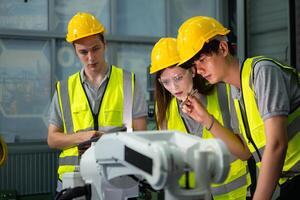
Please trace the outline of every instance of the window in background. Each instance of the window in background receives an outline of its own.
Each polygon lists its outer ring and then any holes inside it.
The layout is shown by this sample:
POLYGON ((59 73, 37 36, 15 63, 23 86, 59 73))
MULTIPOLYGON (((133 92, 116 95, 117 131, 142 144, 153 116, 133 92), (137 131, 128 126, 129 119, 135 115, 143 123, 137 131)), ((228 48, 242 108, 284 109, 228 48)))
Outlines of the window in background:
POLYGON ((290 55, 291 65, 295 67, 299 73, 300 71, 300 1, 296 0, 291 0, 293 1, 289 1, 289 6, 290 10, 289 15, 290 15, 290 19, 289 19, 291 24, 290 31, 291 36, 290 41, 290 46, 291 44, 290 51, 290 55))
POLYGON ((176 37, 178 27, 188 18, 199 14, 203 15, 216 16, 220 0, 207 1, 203 0, 154 0, 150 1, 146 0, 87 0, 83 1, 77 0, 68 1, 64 0, 33 0, 27 1, 15 0, 1 2, 0 7, 0 115, 0 133, 9 134, 7 141, 26 141, 38 139, 46 140, 48 122, 46 118, 48 114, 48 106, 54 91, 56 81, 64 79, 82 68, 81 64, 76 55, 72 46, 65 41, 65 35, 67 31, 67 25, 71 17, 78 12, 89 12, 95 15, 104 25, 107 31, 105 36, 108 44, 106 58, 108 64, 114 64, 119 67, 135 72, 148 101, 153 101, 149 97, 149 91, 153 89, 151 79, 147 87, 147 68, 150 63, 150 53, 155 42, 160 38, 171 34, 176 37), (26 35, 26 40, 24 40, 23 30, 27 30, 26 35), (1 29, 6 29, 4 34, 1 29))
POLYGON ((230 31, 230 33, 228 35, 228 40, 231 42, 236 44, 237 42, 237 11, 236 13, 237 7, 236 0, 229 0, 228 7, 228 16, 227 14, 228 20, 228 27, 230 31))
POLYGON ((290 48, 289 43, 289 25, 288 14, 289 10, 288 5, 289 1, 285 1, 277 0, 269 1, 263 0, 265 1, 247 1, 246 10, 246 17, 247 21, 246 25, 247 29, 246 35, 247 39, 247 56, 263 55, 275 58, 285 63, 289 63, 288 49, 290 48))
MULTIPOLYGON (((116 58, 117 60, 116 65, 119 67, 126 69, 126 70, 134 72, 138 80, 141 84, 141 87, 146 95, 147 81, 147 67, 149 66, 150 58, 150 54, 152 47, 152 46, 145 45, 131 44, 116 44, 116 58)), ((150 98, 146 96, 147 99, 150 98)))
POLYGON ((165 16, 166 10, 165 5, 165 1, 159 0, 127 0, 125 1, 116 1, 114 12, 112 18, 116 20, 112 25, 112 30, 113 34, 121 35, 144 36, 152 36, 161 37, 166 35, 166 21, 165 16))
POLYGON ((170 35, 173 37, 177 37, 177 35, 178 29, 183 22, 189 18, 195 16, 200 15, 216 17, 217 13, 217 1, 219 0, 209 0, 211 1, 203 0, 171 0, 173 1, 169 1, 170 9, 170 25, 169 23, 170 31, 170 35))
POLYGON ((91 0, 80 1, 80 0, 65 1, 59 0, 55 0, 55 5, 54 26, 54 30, 58 32, 66 33, 67 31, 67 25, 72 16, 76 14, 78 12, 89 12, 96 16, 103 24, 106 28, 107 33, 111 32, 110 31, 109 22, 110 17, 109 16, 110 12, 109 11, 110 6, 109 4, 109 0, 103 0, 99 1, 91 0))
POLYGON ((0 107, 0 131, 5 137, 7 142, 13 142, 16 140, 25 140, 46 138, 47 131, 45 118, 46 118, 51 89, 50 84, 50 47, 49 42, 45 41, 24 40, 6 39, 0 39, 0 107))
POLYGON ((48 0, 32 0, 28 1, 12 0, 7 1, 1 1, 0 6, 0 28, 10 29, 33 30, 48 30, 48 20, 47 16, 48 10, 48 0))
POLYGON ((57 43, 57 50, 56 52, 57 64, 55 67, 55 76, 57 80, 61 80, 65 79, 70 75, 78 71, 82 68, 82 66, 78 58, 75 53, 73 46, 65 41, 61 40, 60 39, 57 43))

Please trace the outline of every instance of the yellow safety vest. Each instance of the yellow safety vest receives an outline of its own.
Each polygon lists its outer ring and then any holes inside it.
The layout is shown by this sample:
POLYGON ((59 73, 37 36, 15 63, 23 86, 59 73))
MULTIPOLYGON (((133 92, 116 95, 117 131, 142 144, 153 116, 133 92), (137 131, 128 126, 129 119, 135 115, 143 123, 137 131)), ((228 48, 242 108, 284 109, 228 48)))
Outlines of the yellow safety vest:
MULTIPOLYGON (((234 200, 238 199, 245 200, 247 193, 247 188, 251 183, 250 177, 248 171, 247 162, 243 161, 232 156, 229 174, 225 181, 221 184, 212 184, 211 187, 213 198, 216 200, 226 200, 230 199, 234 200)), ((175 130, 180 131, 186 133, 188 132, 183 120, 179 112, 177 102, 174 96, 171 101, 170 105, 167 111, 167 125, 169 130, 175 130)), ((223 103, 227 99, 218 98, 218 91, 217 87, 215 87, 212 94, 206 96, 207 100, 207 109, 209 113, 213 114, 216 120, 223 124, 223 117, 220 106, 219 101, 222 99, 223 103)), ((195 188, 195 175, 193 172, 189 172, 188 183, 191 188, 195 188)), ((204 127, 202 137, 207 139, 208 138, 213 138, 214 136, 208 131, 204 127)), ((180 186, 184 188, 186 185, 186 177, 184 174, 179 181, 180 186)), ((226 87, 225 85, 219 85, 220 89, 223 86, 224 92, 226 95, 226 87)), ((228 114, 228 103, 225 103, 224 106, 228 114)), ((230 120, 229 118, 225 120, 230 120)), ((228 96, 225 97, 228 98, 228 96)))
MULTIPOLYGON (((262 119, 257 105, 255 93, 253 87, 253 68, 257 62, 265 60, 273 62, 279 66, 283 69, 290 71, 293 73, 297 73, 295 69, 291 67, 283 65, 280 63, 272 59, 259 56, 258 57, 248 58, 244 63, 242 67, 241 74, 241 85, 245 109, 245 113, 240 107, 239 101, 236 99, 234 100, 234 104, 236 111, 239 124, 241 131, 245 139, 248 139, 248 146, 256 162, 256 165, 259 170, 261 164, 261 160, 266 143, 266 140, 264 128, 264 123, 262 119)), ((299 146, 300 142, 300 105, 297 109, 288 115, 288 123, 287 127, 288 141, 288 147, 284 164, 283 168, 282 177, 279 181, 280 184, 284 183, 287 179, 287 177, 292 177, 300 173, 300 150, 299 146)))
MULTIPOLYGON (((112 66, 109 78, 98 113, 94 114, 91 108, 83 86, 81 80, 79 72, 70 76, 67 81, 57 82, 57 89, 58 99, 62 116, 64 134, 73 134, 80 131, 95 130, 99 130, 99 127, 122 127, 124 124, 124 115, 127 116, 132 113, 132 109, 127 112, 123 111, 128 107, 132 108, 132 99, 134 88, 134 75, 119 68, 112 66)), ((62 174, 66 172, 72 172, 75 170, 75 166, 79 164, 78 151, 77 145, 76 147, 66 148, 60 153, 59 160, 59 165, 58 172, 60 180, 62 180, 62 174)))

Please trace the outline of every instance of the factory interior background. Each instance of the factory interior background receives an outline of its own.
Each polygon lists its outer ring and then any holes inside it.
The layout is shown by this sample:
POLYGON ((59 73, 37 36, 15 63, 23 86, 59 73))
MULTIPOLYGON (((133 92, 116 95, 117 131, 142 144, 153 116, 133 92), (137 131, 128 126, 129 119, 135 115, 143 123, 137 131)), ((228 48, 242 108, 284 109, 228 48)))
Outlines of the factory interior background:
POLYGON ((212 16, 220 21, 232 31, 229 40, 236 43, 238 55, 241 59, 249 56, 264 55, 276 58, 283 62, 291 65, 300 70, 300 2, 295 0, 146 0, 51 0, 0 0, 0 133, 8 145, 8 159, 5 165, 0 168, 0 200, 2 195, 9 194, 20 199, 53 199, 57 179, 58 151, 48 147, 47 143, 48 109, 58 80, 64 79, 82 67, 74 52, 73 48, 65 39, 67 24, 71 17, 78 12, 92 12, 106 27, 107 52, 106 59, 109 63, 134 72, 140 81, 148 103, 148 130, 155 130, 153 91, 153 77, 149 75, 150 55, 152 47, 159 38, 167 36, 176 37, 179 26, 187 19, 193 16, 200 15, 212 16))

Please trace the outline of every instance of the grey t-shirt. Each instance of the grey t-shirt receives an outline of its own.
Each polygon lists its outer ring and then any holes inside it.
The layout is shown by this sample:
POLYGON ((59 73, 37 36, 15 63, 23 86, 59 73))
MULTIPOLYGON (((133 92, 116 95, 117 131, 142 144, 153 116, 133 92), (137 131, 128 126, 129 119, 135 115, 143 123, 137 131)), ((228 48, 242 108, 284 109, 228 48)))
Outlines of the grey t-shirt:
MULTIPOLYGON (((190 117, 185 113, 182 110, 179 106, 181 102, 181 101, 177 99, 176 98, 177 102, 179 113, 183 120, 187 129, 189 130, 187 130, 190 134, 195 135, 201 137, 202 137, 203 132, 203 128, 202 125, 190 117)), ((205 96, 201 95, 200 96, 201 101, 205 107, 207 103, 205 96)))
MULTIPOLYGON (((94 113, 98 112, 101 100, 105 91, 106 85, 108 82, 111 69, 111 66, 109 66, 104 78, 103 79, 101 83, 99 88, 95 88, 92 84, 90 84, 85 75, 83 68, 80 72, 81 79, 89 101, 91 105, 93 112, 94 113)), ((144 93, 141 89, 139 82, 135 76, 134 96, 133 101, 132 113, 133 119, 141 117, 147 116, 147 105, 145 99, 144 93)), ((54 125, 59 128, 62 128, 63 126, 62 118, 59 106, 57 94, 57 90, 52 99, 52 101, 49 110, 49 119, 48 123, 54 125)))
MULTIPOLYGON (((270 61, 260 61, 255 65, 253 73, 253 81, 254 91, 256 96, 256 100, 260 114, 263 120, 276 116, 280 115, 284 115, 286 116, 300 105, 300 89, 296 75, 281 69, 281 67, 270 61)), ((241 100, 242 96, 241 91, 233 86, 231 86, 233 98, 241 100)))
POLYGON ((290 113, 300 105, 300 89, 296 75, 283 70, 277 65, 273 62, 269 61, 261 61, 256 64, 254 70, 254 90, 256 95, 259 111, 264 121, 265 120, 274 116, 282 115, 286 115, 286 116, 290 113))

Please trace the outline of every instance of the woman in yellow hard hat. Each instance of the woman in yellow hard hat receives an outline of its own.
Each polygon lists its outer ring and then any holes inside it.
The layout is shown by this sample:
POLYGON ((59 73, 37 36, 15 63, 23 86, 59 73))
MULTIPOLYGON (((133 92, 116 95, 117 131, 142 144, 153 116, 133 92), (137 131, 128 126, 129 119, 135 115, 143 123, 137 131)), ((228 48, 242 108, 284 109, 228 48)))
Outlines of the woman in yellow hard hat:
MULTIPOLYGON (((249 58, 241 62, 235 55, 230 52, 230 44, 227 40, 226 36, 230 31, 214 18, 203 16, 197 16, 189 19, 180 26, 178 33, 178 49, 180 57, 179 65, 189 67, 189 65, 195 65, 197 69, 197 73, 200 74, 212 84, 220 82, 225 82, 231 85, 233 99, 231 109, 238 119, 239 123, 239 128, 246 143, 241 142, 239 139, 229 141, 228 136, 232 136, 229 129, 225 129, 217 119, 211 129, 212 134, 222 139, 233 153, 241 158, 246 158, 250 151, 255 160, 259 172, 255 194, 253 199, 270 199, 278 196, 279 190, 274 189, 279 185, 280 187, 280 199, 290 199, 300 196, 300 145, 300 86, 299 75, 294 68, 283 64, 271 58, 260 56, 249 58)), ((184 110, 188 115, 202 124, 211 124, 211 113, 206 111, 197 99, 190 97, 188 100, 184 110)))
MULTIPOLYGON (((204 138, 209 138, 213 137, 210 132, 213 123, 202 125, 181 111, 181 107, 189 95, 193 96, 205 104, 207 110, 215 114, 215 117, 227 127, 230 127, 230 119, 227 100, 227 88, 225 84, 211 85, 207 84, 202 77, 196 74, 195 68, 185 69, 176 65, 179 61, 176 39, 172 38, 161 38, 152 49, 150 73, 156 73, 155 85, 156 118, 159 129, 164 129, 175 130, 195 135, 204 138)), ((248 176, 246 163, 232 156, 231 163, 231 170, 226 180, 221 184, 212 184, 212 194, 214 199, 246 199, 247 193, 247 188, 250 184, 250 177, 248 176)), ((195 187, 195 177, 192 171, 188 171, 179 181, 181 187, 188 189, 195 187)))

